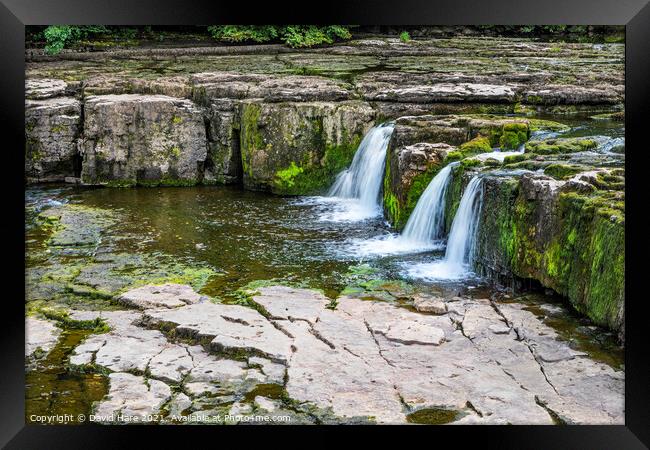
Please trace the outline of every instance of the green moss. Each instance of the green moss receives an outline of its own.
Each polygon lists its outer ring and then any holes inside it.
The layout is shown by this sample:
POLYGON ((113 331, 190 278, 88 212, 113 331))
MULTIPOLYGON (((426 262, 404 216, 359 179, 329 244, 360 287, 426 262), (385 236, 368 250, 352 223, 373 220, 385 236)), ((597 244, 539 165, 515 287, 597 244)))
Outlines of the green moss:
POLYGON ((569 126, 558 122, 547 120, 532 118, 527 118, 531 132, 538 131, 565 131, 571 128, 569 126))
POLYGON ((471 156, 482 153, 489 152, 492 150, 489 139, 487 137, 479 135, 475 138, 467 142, 460 145, 458 150, 464 155, 463 157, 471 156))
POLYGON ((177 159, 179 158, 181 154, 181 150, 179 147, 175 146, 171 148, 170 151, 171 156, 172 156, 177 159))
POLYGON ((404 207, 404 213, 408 218, 415 207, 420 197, 431 181, 437 174, 441 167, 439 164, 429 166, 426 171, 415 176, 412 180, 406 195, 406 201, 404 207))
POLYGON ((462 152, 458 151, 454 151, 447 153, 446 160, 447 162, 451 162, 458 161, 464 158, 464 156, 462 152))
POLYGON ((503 125, 502 133, 499 138, 499 147, 503 149, 510 150, 517 149, 520 145, 525 143, 528 139, 528 125, 525 123, 514 122, 512 123, 508 123, 503 125))
POLYGON ((526 98, 526 102, 532 104, 540 104, 544 103, 543 99, 541 96, 535 95, 527 95, 526 98))
MULTIPOLYGON (((288 168, 276 172, 273 182, 273 192, 282 195, 305 195, 321 193, 332 184, 337 174, 349 166, 362 137, 356 136, 349 144, 339 145, 328 145, 324 143, 315 143, 316 146, 325 146, 324 157, 318 162, 304 161, 298 165, 293 160, 288 168)), ((322 133, 315 134, 322 137, 322 133)))
POLYGON ((608 113, 599 114, 591 116, 590 117, 591 119, 596 120, 605 120, 620 121, 624 121, 625 119, 625 112, 623 111, 616 111, 618 112, 608 113))
POLYGON ((242 165, 243 171, 253 177, 252 170, 249 162, 252 153, 257 150, 265 148, 263 137, 259 130, 258 125, 261 109, 260 105, 253 103, 248 103, 243 106, 241 121, 240 145, 242 160, 242 165))
POLYGON ((429 408, 416 411, 409 414, 406 417, 408 423, 435 425, 447 424, 456 421, 460 416, 460 412, 453 410, 442 409, 436 408, 429 408))
POLYGON ((295 181, 296 177, 304 172, 304 168, 296 166, 295 162, 292 161, 290 166, 288 168, 276 172, 276 178, 275 183, 277 188, 283 191, 290 191, 295 185, 295 181))
POLYGON ((585 151, 597 147, 597 142, 591 139, 575 138, 556 138, 539 141, 531 141, 526 144, 526 151, 532 153, 543 155, 565 153, 571 153, 585 151))
POLYGON ((530 115, 535 114, 537 110, 533 107, 519 103, 516 103, 514 106, 513 113, 517 114, 530 115))
POLYGON ((594 194, 564 193, 560 195, 554 208, 558 217, 552 228, 539 229, 539 202, 526 199, 518 190, 518 180, 507 183, 501 183, 499 195, 486 197, 484 208, 486 212, 481 232, 487 242, 491 242, 489 257, 508 267, 518 277, 535 279, 562 295, 567 297, 573 306, 597 323, 618 330, 621 324, 621 312, 624 296, 624 216, 623 193, 615 191, 598 191, 594 194))
POLYGON ((585 168, 581 166, 564 164, 551 164, 546 166, 544 170, 545 174, 553 177, 560 180, 564 180, 570 178, 576 174, 585 170, 585 168))
POLYGON ((469 168, 476 167, 482 165, 482 161, 480 159, 476 158, 466 158, 461 161, 460 165, 464 168, 469 168))
POLYGON ((67 126, 62 124, 57 124, 59 125, 53 125, 50 129, 51 132, 54 133, 60 133, 66 131, 68 127, 67 126))
POLYGON ((504 166, 505 165, 512 164, 524 161, 530 158, 532 156, 531 155, 523 153, 522 153, 514 155, 506 156, 503 161, 504 166))
POLYGON ((622 175, 620 172, 610 171, 612 172, 601 172, 597 173, 596 178, 593 182, 599 189, 604 190, 622 190, 625 188, 625 184, 624 171, 622 175))
POLYGON ((174 115, 172 119, 172 123, 175 124, 179 124, 183 122, 182 118, 178 116, 174 115))
POLYGON ((395 195, 389 192, 384 195, 384 207, 387 212, 392 223, 400 228, 399 225, 402 222, 401 217, 401 212, 398 199, 395 195))
POLYGON ((78 320, 70 318, 68 311, 51 307, 40 307, 29 311, 29 315, 41 315, 48 319, 58 322, 59 326, 66 329, 91 330, 95 333, 104 333, 110 331, 110 328, 106 322, 99 317, 91 320, 78 320))

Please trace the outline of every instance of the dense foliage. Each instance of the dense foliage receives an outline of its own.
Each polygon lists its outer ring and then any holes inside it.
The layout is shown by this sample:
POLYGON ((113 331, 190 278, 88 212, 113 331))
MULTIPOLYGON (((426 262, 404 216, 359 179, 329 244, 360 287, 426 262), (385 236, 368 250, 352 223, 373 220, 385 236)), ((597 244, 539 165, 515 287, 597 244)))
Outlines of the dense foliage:
POLYGON ((43 36, 46 42, 45 51, 49 54, 57 54, 67 45, 85 38, 92 34, 100 34, 105 33, 108 31, 106 27, 102 26, 80 26, 58 25, 54 25, 46 28, 43 32, 43 36))
POLYGON ((347 27, 336 25, 323 26, 307 25, 280 25, 282 26, 270 25, 253 26, 247 25, 208 26, 208 31, 214 39, 224 42, 255 42, 259 43, 279 40, 288 46, 296 48, 303 47, 310 47, 322 44, 331 44, 338 39, 349 39, 351 35, 347 27))

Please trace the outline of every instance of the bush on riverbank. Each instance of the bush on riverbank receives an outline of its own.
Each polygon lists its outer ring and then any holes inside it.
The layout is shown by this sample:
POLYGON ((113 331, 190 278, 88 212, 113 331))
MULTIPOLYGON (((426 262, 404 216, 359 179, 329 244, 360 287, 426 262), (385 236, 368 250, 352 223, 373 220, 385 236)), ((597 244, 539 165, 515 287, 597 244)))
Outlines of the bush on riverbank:
POLYGON ((351 39, 351 34, 348 27, 337 25, 320 26, 310 25, 218 25, 206 27, 176 27, 154 28, 150 26, 142 27, 52 25, 45 27, 29 27, 26 36, 27 46, 42 42, 47 53, 53 55, 60 53, 63 49, 88 44, 90 40, 96 46, 99 42, 103 48, 115 45, 139 45, 139 39, 156 41, 175 40, 185 37, 199 40, 212 39, 225 43, 264 43, 278 42, 294 48, 331 44, 338 40, 351 39))

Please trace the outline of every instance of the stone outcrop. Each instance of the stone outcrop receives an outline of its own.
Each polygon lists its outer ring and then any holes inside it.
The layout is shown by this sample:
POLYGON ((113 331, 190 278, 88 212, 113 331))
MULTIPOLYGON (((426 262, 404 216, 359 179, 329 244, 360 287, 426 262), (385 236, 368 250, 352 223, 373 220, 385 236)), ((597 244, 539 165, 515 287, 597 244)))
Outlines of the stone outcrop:
POLYGON ((196 303, 207 300, 207 298, 198 294, 189 286, 170 283, 157 286, 149 285, 129 290, 118 297, 118 301, 128 306, 135 307, 140 309, 161 308, 159 307, 174 308, 196 303))
POLYGON ((266 103, 246 102, 241 107, 241 152, 244 186, 256 190, 261 189, 280 194, 311 194, 321 192, 329 187, 338 173, 349 165, 362 138, 374 123, 374 111, 367 103, 354 101, 334 103, 266 103))
MULTIPOLYGON (((625 235, 624 194, 621 183, 621 169, 603 169, 581 172, 569 178, 561 179, 520 169, 507 169, 484 173, 483 178, 483 204, 480 215, 476 257, 477 269, 484 274, 509 284, 523 280, 533 280, 567 298, 574 307, 596 323, 618 332, 620 340, 624 340, 625 260, 625 235)), ((452 183, 447 194, 447 217, 453 217, 466 184, 480 169, 461 166, 454 168, 452 183)))
POLYGON ((61 333, 61 329, 56 326, 54 322, 47 320, 29 316, 25 320, 25 356, 37 358, 46 356, 55 346, 61 333))
POLYGON ((159 95, 122 94, 87 97, 84 104, 84 131, 80 145, 83 158, 81 178, 86 184, 151 185, 177 185, 196 184, 201 180, 203 164, 207 154, 205 127, 201 110, 190 101, 159 95))
POLYGON ((25 174, 28 180, 40 182, 45 181, 62 181, 67 177, 76 177, 81 169, 81 164, 78 160, 77 139, 81 130, 81 101, 71 97, 60 97, 42 98, 46 95, 50 96, 52 92, 40 95, 38 100, 26 100, 25 111, 25 137, 26 141, 25 168, 25 174))
POLYGON ((395 120, 395 127, 387 150, 386 167, 383 196, 385 216, 398 229, 404 227, 421 194, 438 171, 450 162, 484 152, 489 152, 493 147, 516 148, 528 139, 530 132, 527 119, 512 119, 494 116, 425 115, 401 117, 395 120))
POLYGON ((267 286, 251 292, 251 308, 207 302, 177 307, 126 311, 73 313, 76 320, 101 315, 112 331, 90 337, 73 351, 70 364, 109 371, 110 393, 97 405, 95 413, 108 417, 119 412, 143 419, 148 414, 160 414, 158 421, 182 421, 184 416, 214 413, 289 415, 291 422, 344 423, 370 422, 403 424, 417 411, 447 411, 453 417, 446 422, 493 424, 545 424, 560 423, 619 424, 623 422, 623 374, 575 349, 519 303, 498 303, 486 299, 438 298, 445 308, 434 315, 413 312, 386 302, 368 301, 342 296, 332 310, 329 299, 316 291, 280 286, 267 286))

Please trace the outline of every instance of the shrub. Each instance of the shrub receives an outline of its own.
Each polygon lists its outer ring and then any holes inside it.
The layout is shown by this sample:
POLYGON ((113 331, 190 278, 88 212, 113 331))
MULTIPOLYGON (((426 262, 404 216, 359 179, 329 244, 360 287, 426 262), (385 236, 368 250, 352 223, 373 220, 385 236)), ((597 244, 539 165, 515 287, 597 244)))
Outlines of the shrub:
MULTIPOLYGON (((52 25, 44 29, 42 33, 44 39, 46 43, 45 48, 46 53, 51 55, 58 54, 64 48, 90 36, 113 33, 107 27, 99 25, 86 26, 52 25)), ((121 28, 117 31, 124 37, 135 36, 138 30, 126 28, 121 28)))
POLYGON ((407 31, 403 31, 399 36, 400 40, 405 43, 410 41, 412 39, 407 31))
POLYGON ((267 42, 277 38, 278 36, 278 27, 271 25, 264 25, 260 26, 254 25, 245 26, 237 25, 226 25, 224 26, 212 26, 208 27, 208 31, 213 38, 220 41, 229 42, 267 42))
POLYGON ((321 44, 331 44, 338 39, 349 39, 351 35, 347 27, 336 25, 323 26, 307 25, 286 25, 282 26, 266 25, 257 26, 241 25, 227 25, 223 26, 212 26, 208 27, 208 31, 213 38, 219 41, 226 42, 254 42, 259 43, 279 40, 288 46, 293 48, 306 47, 310 47, 321 44))
POLYGON ((103 26, 80 26, 58 25, 54 25, 52 26, 48 26, 43 32, 43 36, 46 42, 45 51, 49 54, 57 54, 67 45, 77 41, 86 37, 90 34, 104 33, 108 30, 103 26))

